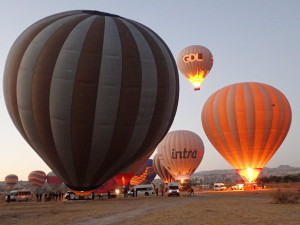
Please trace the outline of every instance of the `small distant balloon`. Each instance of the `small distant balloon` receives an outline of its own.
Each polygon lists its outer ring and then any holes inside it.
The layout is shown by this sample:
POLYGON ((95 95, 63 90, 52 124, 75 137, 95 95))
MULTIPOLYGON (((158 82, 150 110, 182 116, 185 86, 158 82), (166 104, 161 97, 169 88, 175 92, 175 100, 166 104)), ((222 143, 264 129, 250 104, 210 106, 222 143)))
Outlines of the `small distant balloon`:
POLYGON ((29 175, 28 177, 29 183, 34 189, 39 189, 43 186, 45 182, 47 177, 45 173, 46 172, 44 172, 40 170, 35 170, 37 171, 32 171, 29 175))
POLYGON ((194 45, 184 48, 179 54, 177 60, 177 65, 179 69, 188 80, 193 84, 194 88, 194 90, 200 90, 200 86, 203 81, 210 71, 213 65, 213 56, 209 49, 203 46, 199 45, 194 45))
POLYGON ((18 181, 18 176, 14 174, 10 174, 5 177, 5 182, 9 188, 13 188, 17 183, 18 181))
POLYGON ((62 180, 52 171, 48 173, 47 176, 47 182, 50 187, 53 191, 56 191, 60 189, 62 185, 63 181, 62 183, 62 180))

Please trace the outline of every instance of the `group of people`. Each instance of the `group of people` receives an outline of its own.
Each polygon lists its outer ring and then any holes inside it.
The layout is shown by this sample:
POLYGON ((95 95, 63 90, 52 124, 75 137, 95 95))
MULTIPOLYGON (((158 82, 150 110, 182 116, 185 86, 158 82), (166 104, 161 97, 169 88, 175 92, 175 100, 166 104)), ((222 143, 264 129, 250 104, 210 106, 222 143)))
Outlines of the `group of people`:
POLYGON ((58 193, 51 192, 49 193, 47 195, 47 193, 43 195, 44 194, 40 194, 36 193, 36 200, 37 202, 41 202, 44 195, 44 201, 47 201, 45 202, 54 200, 57 201, 61 201, 63 200, 63 196, 64 194, 60 192, 58 193))

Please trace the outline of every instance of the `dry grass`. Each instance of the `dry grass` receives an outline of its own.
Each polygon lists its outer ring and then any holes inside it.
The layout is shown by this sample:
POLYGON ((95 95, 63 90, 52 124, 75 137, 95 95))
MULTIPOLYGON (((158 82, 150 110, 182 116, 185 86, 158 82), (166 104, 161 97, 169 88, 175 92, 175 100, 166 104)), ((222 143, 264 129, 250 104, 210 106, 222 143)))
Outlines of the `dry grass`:
POLYGON ((300 189, 298 190, 287 190, 277 189, 277 191, 276 192, 272 194, 273 200, 274 203, 281 204, 295 204, 299 203, 300 197, 300 189))
POLYGON ((106 200, 84 201, 43 202, 11 203, 0 202, 0 225, 22 225, 26 224, 35 225, 54 225, 83 224, 87 225, 112 224, 121 225, 170 224, 174 225, 188 224, 207 225, 212 224, 225 225, 230 224, 273 225, 277 224, 294 225, 299 225, 300 217, 300 204, 271 204, 271 195, 275 190, 267 191, 231 192, 211 192, 196 194, 195 196, 167 197, 156 196, 132 198, 125 199, 121 198, 106 200))

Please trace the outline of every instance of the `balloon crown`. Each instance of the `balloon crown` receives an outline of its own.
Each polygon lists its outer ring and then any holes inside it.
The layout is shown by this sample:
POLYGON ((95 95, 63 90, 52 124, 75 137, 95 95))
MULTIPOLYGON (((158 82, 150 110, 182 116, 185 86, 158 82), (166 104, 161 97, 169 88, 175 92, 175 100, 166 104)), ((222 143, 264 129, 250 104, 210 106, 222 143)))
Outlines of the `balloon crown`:
POLYGON ((117 15, 104 12, 102 12, 95 10, 80 10, 84 13, 85 13, 93 15, 109 16, 114 17, 121 17, 117 15))

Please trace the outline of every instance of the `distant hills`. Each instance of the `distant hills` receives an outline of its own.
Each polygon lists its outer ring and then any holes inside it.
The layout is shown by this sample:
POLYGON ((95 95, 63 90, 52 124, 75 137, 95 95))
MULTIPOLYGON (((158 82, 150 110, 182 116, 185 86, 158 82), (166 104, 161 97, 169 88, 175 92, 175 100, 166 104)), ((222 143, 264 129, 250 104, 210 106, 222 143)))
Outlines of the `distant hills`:
MULTIPOLYGON (((192 177, 192 180, 197 183, 207 184, 212 183, 218 182, 227 183, 232 183, 241 182, 242 180, 238 173, 233 169, 229 169, 225 170, 220 170, 202 171, 194 173, 192 177)), ((259 177, 281 176, 294 175, 300 174, 300 167, 292 167, 288 165, 281 165, 275 168, 271 168, 265 167, 261 173, 259 177)))

